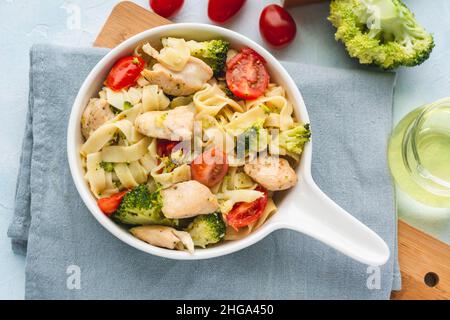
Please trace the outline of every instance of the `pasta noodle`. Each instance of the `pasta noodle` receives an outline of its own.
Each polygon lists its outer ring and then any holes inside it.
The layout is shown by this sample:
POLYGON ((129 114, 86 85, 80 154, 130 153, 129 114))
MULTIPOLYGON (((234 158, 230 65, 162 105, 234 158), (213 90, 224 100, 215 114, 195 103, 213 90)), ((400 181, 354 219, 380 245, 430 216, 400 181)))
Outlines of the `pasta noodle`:
POLYGON ((164 46, 159 52, 152 47, 149 43, 143 44, 142 49, 145 53, 154 58, 160 63, 166 67, 172 70, 177 71, 181 71, 184 67, 188 61, 190 57, 190 50, 186 43, 184 39, 166 38, 162 41, 164 46))
POLYGON ((170 105, 170 101, 165 95, 161 89, 156 85, 148 85, 143 87, 142 98, 142 103, 143 111, 164 110, 170 105))
POLYGON ((197 116, 198 119, 206 115, 215 116, 225 107, 229 107, 233 110, 237 112, 243 112, 242 106, 235 101, 227 97, 225 93, 219 88, 217 84, 211 85, 206 83, 202 90, 195 93, 193 99, 194 104, 196 108, 197 116))
POLYGON ((253 189, 257 186, 250 177, 243 172, 237 170, 239 169, 235 167, 230 169, 221 184, 217 185, 213 190, 219 202, 222 214, 228 213, 237 202, 251 202, 263 196, 263 193, 253 189))
POLYGON ((111 122, 115 122, 126 119, 127 120, 133 124, 137 116, 143 112, 142 106, 141 102, 130 109, 125 110, 116 115, 117 116, 110 121, 111 122))
POLYGON ((242 113, 234 117, 229 123, 225 125, 225 129, 232 135, 237 136, 241 134, 255 123, 266 119, 267 116, 263 109, 258 107, 256 107, 251 109, 244 113, 242 113))
POLYGON ((191 180, 191 173, 189 165, 185 164, 175 168, 172 172, 164 172, 165 166, 166 166, 164 162, 161 162, 161 164, 153 169, 152 168, 151 175, 156 183, 160 184, 163 188, 167 188, 177 183, 191 180))
POLYGON ((86 161, 87 169, 87 177, 91 190, 97 198, 99 195, 106 187, 106 182, 105 173, 103 169, 100 165, 101 161, 101 154, 97 152, 96 153, 92 153, 87 156, 87 163, 86 161))
POLYGON ((150 140, 147 136, 135 144, 130 146, 108 146, 103 148, 101 152, 102 160, 106 162, 111 162, 115 163, 119 162, 129 162, 136 161, 145 156, 148 147, 150 143, 150 140))
POLYGON ((213 144, 214 146, 219 147, 219 148, 227 153, 231 153, 235 150, 235 145, 233 137, 222 129, 220 126, 214 126, 216 127, 211 127, 207 129, 205 129, 204 133, 204 137, 207 141, 205 145, 213 144))
POLYGON ((117 109, 121 110, 125 110, 125 102, 128 102, 134 105, 138 104, 142 98, 142 88, 138 88, 132 87, 127 90, 123 89, 120 91, 114 91, 106 87, 104 89, 105 94, 105 98, 108 103, 117 109))
POLYGON ((286 99, 284 90, 282 87, 271 84, 267 90, 266 89, 265 95, 255 100, 248 101, 246 105, 248 109, 258 106, 264 105, 268 109, 269 113, 264 126, 270 127, 274 127, 279 128, 282 130, 286 130, 292 127, 294 123, 293 116, 293 107, 291 103, 286 99))

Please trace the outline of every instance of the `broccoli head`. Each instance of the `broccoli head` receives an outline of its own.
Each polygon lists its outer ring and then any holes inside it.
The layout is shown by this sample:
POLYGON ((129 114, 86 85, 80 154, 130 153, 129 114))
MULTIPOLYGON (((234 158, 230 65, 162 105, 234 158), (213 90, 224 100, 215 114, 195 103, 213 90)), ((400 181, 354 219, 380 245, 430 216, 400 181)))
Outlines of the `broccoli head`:
POLYGON ((304 125, 297 125, 291 129, 280 132, 279 137, 279 146, 289 152, 296 154, 301 154, 303 150, 305 143, 309 141, 311 136, 311 133, 309 123, 304 125))
POLYGON ((225 235, 226 226, 221 217, 218 213, 211 213, 213 214, 201 215, 196 217, 188 227, 186 230, 191 236, 195 246, 204 248, 210 244, 214 244, 220 241, 225 235))
POLYGON ((358 58, 360 63, 379 66, 384 69, 393 69, 402 65, 407 66, 419 65, 428 58, 434 46, 433 37, 416 21, 413 13, 399 0, 333 0, 330 5, 330 15, 327 19, 338 29, 334 38, 343 42, 351 57, 358 58))
POLYGON ((186 42, 191 51, 191 55, 202 60, 211 67, 216 77, 220 77, 224 75, 225 68, 229 46, 229 42, 219 39, 214 40, 199 42, 192 40, 186 42))
POLYGON ((151 193, 146 185, 139 185, 126 194, 123 198, 118 210, 114 213, 113 218, 117 221, 125 224, 134 225, 143 225, 154 224, 170 226, 178 226, 178 220, 165 218, 162 212, 162 199, 159 189, 151 193))

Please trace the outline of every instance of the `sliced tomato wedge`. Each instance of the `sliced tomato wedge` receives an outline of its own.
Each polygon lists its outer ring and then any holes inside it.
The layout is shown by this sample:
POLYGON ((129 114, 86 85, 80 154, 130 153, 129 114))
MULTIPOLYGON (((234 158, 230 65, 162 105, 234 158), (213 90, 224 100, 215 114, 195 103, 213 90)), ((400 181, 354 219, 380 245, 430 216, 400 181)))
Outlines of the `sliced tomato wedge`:
POLYGON ((265 65, 265 61, 257 52, 250 48, 244 48, 227 63, 226 81, 229 88, 234 95, 242 99, 248 100, 255 99, 262 95, 268 86, 270 77, 265 65))
POLYGON ((117 91, 134 85, 139 77, 145 66, 145 61, 141 57, 135 56, 127 56, 120 59, 114 64, 107 77, 106 81, 106 85, 112 90, 117 91))
POLYGON ((257 221, 261 216, 265 209, 268 201, 268 194, 267 190, 261 187, 255 189, 264 193, 263 197, 259 198, 252 202, 240 202, 235 204, 230 212, 226 216, 227 224, 237 230, 250 224, 257 221))
POLYGON ((212 148, 197 157, 191 164, 191 173, 192 179, 197 181, 209 187, 213 187, 222 181, 228 170, 228 166, 227 155, 222 151, 216 148, 212 148))
POLYGON ((165 157, 170 155, 175 147, 179 143, 178 141, 174 141, 162 139, 157 139, 157 154, 161 157, 165 157))
POLYGON ((124 191, 117 193, 106 198, 102 198, 98 200, 98 205, 100 209, 103 213, 109 217, 117 210, 123 198, 128 191, 124 191))

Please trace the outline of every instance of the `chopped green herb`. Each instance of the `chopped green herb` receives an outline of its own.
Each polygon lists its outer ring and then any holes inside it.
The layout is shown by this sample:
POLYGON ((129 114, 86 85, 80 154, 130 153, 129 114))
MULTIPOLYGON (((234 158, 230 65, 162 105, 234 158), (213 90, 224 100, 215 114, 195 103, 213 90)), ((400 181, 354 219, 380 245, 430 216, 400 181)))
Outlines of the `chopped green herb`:
POLYGON ((138 65, 140 64, 140 62, 138 58, 136 56, 132 61, 133 64, 138 65))
POLYGON ((163 157, 160 159, 164 164, 163 172, 165 173, 169 173, 173 171, 177 166, 172 160, 170 157, 163 157))
POLYGON ((265 104, 261 104, 260 106, 261 110, 262 108, 266 114, 270 114, 272 112, 270 108, 266 105, 265 104))
POLYGON ((107 172, 113 172, 114 170, 114 163, 109 162, 105 162, 103 160, 100 164, 101 167, 107 172))
POLYGON ((132 108, 133 106, 131 102, 127 101, 125 101, 123 107, 124 110, 127 110, 132 108))
POLYGON ((168 114, 169 113, 165 112, 163 113, 159 116, 156 119, 156 125, 159 127, 164 127, 163 121, 167 118, 168 114))
POLYGON ((122 112, 123 111, 119 109, 111 105, 110 104, 110 108, 112 112, 116 115, 122 112))

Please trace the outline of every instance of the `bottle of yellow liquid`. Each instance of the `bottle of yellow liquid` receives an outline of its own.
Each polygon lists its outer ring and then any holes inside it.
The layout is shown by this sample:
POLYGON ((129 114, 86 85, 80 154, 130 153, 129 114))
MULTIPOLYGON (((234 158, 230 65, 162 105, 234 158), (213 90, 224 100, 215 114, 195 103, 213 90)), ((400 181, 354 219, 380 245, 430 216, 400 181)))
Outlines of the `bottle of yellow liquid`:
POLYGON ((389 142, 388 159, 391 173, 398 187, 413 198, 429 206, 445 208, 450 208, 450 97, 448 97, 418 108, 403 118, 394 130, 389 142))

